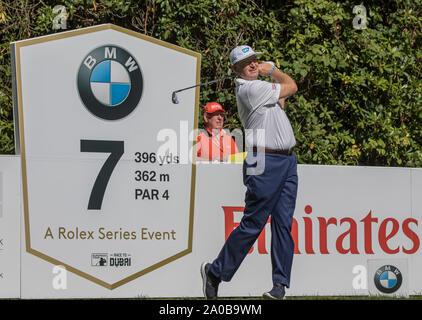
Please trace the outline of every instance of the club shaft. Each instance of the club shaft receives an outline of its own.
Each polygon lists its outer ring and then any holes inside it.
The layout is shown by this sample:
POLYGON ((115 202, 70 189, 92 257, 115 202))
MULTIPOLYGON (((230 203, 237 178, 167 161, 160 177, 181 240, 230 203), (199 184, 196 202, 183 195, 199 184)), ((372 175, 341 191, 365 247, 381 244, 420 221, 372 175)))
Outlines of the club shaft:
POLYGON ((201 83, 188 87, 187 87, 173 92, 176 93, 193 88, 197 87, 198 86, 206 85, 212 83, 224 80, 229 79, 235 76, 228 76, 223 78, 213 80, 206 82, 201 83))

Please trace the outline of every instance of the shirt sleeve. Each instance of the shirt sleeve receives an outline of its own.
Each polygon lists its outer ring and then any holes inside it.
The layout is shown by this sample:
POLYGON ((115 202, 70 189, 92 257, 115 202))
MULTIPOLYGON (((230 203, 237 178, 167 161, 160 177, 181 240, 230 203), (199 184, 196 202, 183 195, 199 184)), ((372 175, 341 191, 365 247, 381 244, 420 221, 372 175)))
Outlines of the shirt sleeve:
POLYGON ((273 83, 259 80, 257 80, 250 83, 248 90, 248 96, 249 102, 253 109, 263 106, 274 106, 278 101, 280 93, 281 85, 277 83, 273 83))

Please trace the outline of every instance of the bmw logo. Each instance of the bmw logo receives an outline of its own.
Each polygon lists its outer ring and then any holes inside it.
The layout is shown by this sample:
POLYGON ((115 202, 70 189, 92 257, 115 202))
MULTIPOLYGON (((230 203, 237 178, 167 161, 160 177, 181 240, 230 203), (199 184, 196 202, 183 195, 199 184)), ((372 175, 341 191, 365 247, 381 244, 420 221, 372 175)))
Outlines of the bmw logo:
POLYGON ((143 78, 140 66, 133 56, 127 51, 121 47, 110 45, 99 47, 91 51, 83 60, 80 65, 77 77, 77 85, 80 97, 85 107, 93 114, 101 119, 110 120, 117 120, 125 117, 131 113, 137 106, 141 98, 143 89, 143 78))
POLYGON ((391 265, 384 265, 378 269, 375 273, 374 280, 375 285, 380 292, 387 293, 393 293, 399 289, 402 283, 402 275, 398 268, 391 265))

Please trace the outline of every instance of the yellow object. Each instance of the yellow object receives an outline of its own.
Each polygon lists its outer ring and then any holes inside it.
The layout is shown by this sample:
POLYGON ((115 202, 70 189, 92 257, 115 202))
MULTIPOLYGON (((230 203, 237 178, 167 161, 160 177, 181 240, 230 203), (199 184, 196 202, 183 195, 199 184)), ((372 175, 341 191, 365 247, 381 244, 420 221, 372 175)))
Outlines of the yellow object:
POLYGON ((242 163, 244 160, 246 156, 247 152, 242 152, 244 153, 237 153, 230 155, 229 160, 232 163, 242 163))

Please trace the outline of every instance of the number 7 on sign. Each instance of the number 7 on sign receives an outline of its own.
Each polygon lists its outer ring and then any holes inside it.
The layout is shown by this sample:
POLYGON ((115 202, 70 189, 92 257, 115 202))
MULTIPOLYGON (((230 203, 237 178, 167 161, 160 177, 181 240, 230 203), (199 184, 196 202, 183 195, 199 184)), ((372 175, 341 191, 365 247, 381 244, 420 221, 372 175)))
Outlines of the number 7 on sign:
POLYGON ((124 152, 124 141, 93 140, 81 140, 81 152, 91 152, 110 153, 110 155, 107 159, 99 172, 92 189, 88 205, 88 210, 101 210, 101 208, 106 188, 112 173, 114 169, 124 152))

